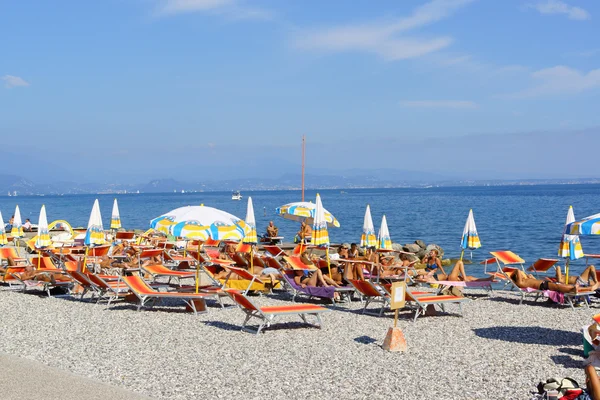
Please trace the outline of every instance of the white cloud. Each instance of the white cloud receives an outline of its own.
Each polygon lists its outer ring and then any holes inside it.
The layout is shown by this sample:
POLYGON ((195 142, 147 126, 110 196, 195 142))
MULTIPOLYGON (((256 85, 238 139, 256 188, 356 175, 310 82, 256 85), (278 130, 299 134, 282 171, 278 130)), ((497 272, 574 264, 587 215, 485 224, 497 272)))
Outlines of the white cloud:
POLYGON ((22 87, 26 87, 31 85, 30 84, 22 78, 17 76, 7 75, 3 75, 0 79, 2 79, 6 88, 22 87))
POLYGON ((436 22, 448 17, 458 9, 470 3, 475 0, 434 0, 414 10, 412 15, 393 21, 335 27, 321 30, 302 32, 295 39, 296 46, 305 49, 335 52, 358 51, 372 53, 389 60, 395 60, 419 57, 442 49, 450 45, 453 41, 451 37, 443 36, 428 38, 422 38, 406 37, 401 34, 436 22))
POLYGON ((530 88, 504 97, 521 98, 556 95, 575 94, 600 87, 600 69, 591 70, 587 74, 565 66, 557 66, 533 72, 531 77, 537 84, 530 88))
POLYGON ((157 13, 160 15, 172 15, 188 13, 210 13, 219 14, 234 19, 272 19, 272 13, 266 10, 256 8, 246 7, 237 0, 162 0, 158 2, 157 13))
POLYGON ((474 109, 478 107, 476 103, 472 101, 458 100, 413 100, 409 101, 401 101, 400 104, 402 107, 413 108, 439 108, 462 109, 474 109))
POLYGON ((579 7, 571 6, 564 2, 559 0, 544 0, 546 1, 541 1, 534 4, 529 4, 528 7, 532 8, 538 11, 539 13, 547 15, 559 14, 563 14, 567 15, 569 19, 576 20, 587 20, 591 18, 591 16, 589 12, 579 7))

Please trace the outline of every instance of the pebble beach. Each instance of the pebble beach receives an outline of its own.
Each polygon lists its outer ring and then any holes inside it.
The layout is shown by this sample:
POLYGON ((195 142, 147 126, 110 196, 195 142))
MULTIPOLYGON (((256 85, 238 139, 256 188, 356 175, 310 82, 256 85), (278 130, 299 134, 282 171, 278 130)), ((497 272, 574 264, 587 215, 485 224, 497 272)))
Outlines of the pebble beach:
MULTIPOLYGON (((355 301, 350 305, 328 306, 332 311, 323 315, 323 326, 320 330, 306 325, 296 316, 281 316, 274 325, 259 336, 239 331, 245 315, 237 308, 222 310, 213 302, 209 302, 208 313, 197 315, 187 312, 181 303, 166 303, 149 310, 136 311, 133 305, 122 302, 106 306, 64 298, 50 298, 34 293, 23 293, 0 288, 0 311, 2 315, 0 352, 36 361, 49 366, 156 399, 235 398, 277 398, 307 399, 328 397, 353 398, 485 399, 490 398, 528 399, 539 381, 552 377, 571 377, 584 384, 582 336, 579 329, 588 323, 595 310, 575 309, 527 300, 521 306, 515 293, 495 290, 490 296, 474 291, 474 300, 464 305, 462 316, 458 315, 458 306, 451 306, 437 316, 424 316, 413 322, 411 311, 401 309, 398 325, 404 333, 408 348, 403 354, 384 351, 382 345, 387 329, 393 325, 393 312, 387 311, 381 318, 361 314, 362 303, 355 301)), ((288 293, 276 292, 272 295, 251 298, 259 305, 289 304, 288 293)))

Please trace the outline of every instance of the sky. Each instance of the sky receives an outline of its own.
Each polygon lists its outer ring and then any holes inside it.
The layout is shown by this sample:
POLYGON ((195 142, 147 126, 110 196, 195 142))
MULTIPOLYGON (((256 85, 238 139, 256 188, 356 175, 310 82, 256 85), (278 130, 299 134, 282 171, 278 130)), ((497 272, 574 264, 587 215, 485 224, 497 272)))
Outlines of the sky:
POLYGON ((39 0, 0 1, 0 132, 5 162, 24 164, 12 172, 36 180, 56 179, 134 181, 162 178, 190 179, 207 174, 216 179, 222 174, 244 177, 299 168, 301 135, 307 137, 307 162, 312 171, 341 171, 358 168, 388 168, 442 172, 465 178, 599 177, 591 156, 574 162, 564 153, 589 149, 600 143, 600 2, 593 0, 431 0, 328 1, 162 0, 39 0))

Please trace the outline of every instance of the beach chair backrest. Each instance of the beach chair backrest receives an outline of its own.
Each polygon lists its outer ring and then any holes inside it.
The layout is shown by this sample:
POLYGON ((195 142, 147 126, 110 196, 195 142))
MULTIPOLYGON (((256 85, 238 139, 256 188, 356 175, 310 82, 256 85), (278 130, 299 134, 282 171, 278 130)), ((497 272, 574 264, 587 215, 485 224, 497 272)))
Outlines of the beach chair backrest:
POLYGON ((16 267, 12 266, 14 267, 7 267, 3 276, 2 279, 3 282, 6 282, 6 279, 9 278, 15 274, 19 274, 25 271, 25 267, 16 267))
POLYGON ((506 265, 513 264, 523 264, 526 262, 522 258, 513 252, 511 251, 493 251, 495 252, 490 252, 496 259, 506 265))
POLYGON ((43 257, 35 256, 30 258, 30 264, 37 268, 44 269, 55 270, 59 269, 53 263, 51 258, 42 256, 43 257))
POLYGON ((142 250, 139 256, 139 259, 147 259, 155 257, 160 256, 162 255, 164 250, 162 248, 160 249, 146 249, 142 250))
POLYGON ((149 295, 154 294, 157 292, 147 285, 147 283, 139 276, 134 275, 130 276, 124 276, 123 279, 126 284, 131 288, 131 290, 137 294, 144 295, 149 295))
POLYGON ((382 295, 374 286, 371 282, 367 281, 357 280, 350 280, 351 284, 362 294, 365 296, 370 297, 377 297, 382 295))
POLYGON ((278 259, 277 261, 274 257, 268 257, 268 256, 263 259, 266 261, 267 266, 278 270, 280 270, 284 267, 279 263, 278 259))
POLYGON ((221 241, 219 240, 214 240, 210 238, 204 242, 204 246, 213 247, 217 247, 220 245, 221 241))
POLYGON ((107 256, 110 248, 110 246, 99 246, 97 247, 90 247, 88 251, 88 256, 93 257, 102 257, 107 256))
POLYGON ((284 256, 284 259, 291 269, 300 270, 309 270, 309 271, 318 269, 317 268, 317 267, 313 265, 308 265, 303 262, 300 257, 296 256, 284 256))
POLYGON ((279 246, 273 245, 264 245, 263 247, 265 251, 266 251, 273 257, 277 257, 285 253, 279 246))
POLYGON ((133 240, 135 236, 135 232, 125 231, 118 231, 116 234, 116 240, 133 240))
POLYGON ((539 272, 545 272, 547 271, 555 265, 558 261, 559 260, 553 259, 540 258, 533 264, 528 268, 528 271, 539 272))
POLYGON ((235 273, 241 278, 248 280, 253 280, 260 283, 264 283, 258 277, 252 274, 247 270, 243 268, 235 267, 232 266, 228 267, 231 271, 235 273))
POLYGON ((87 274, 87 275, 90 281, 94 284, 101 288, 106 290, 110 290, 112 289, 105 280, 92 273, 87 274))
POLYGON ((239 242, 236 248, 236 252, 245 253, 250 253, 252 248, 251 245, 252 244, 247 243, 239 242))
POLYGON ((227 292, 231 297, 234 301, 237 304, 244 309, 250 311, 257 311, 258 309, 252 302, 252 301, 240 292, 236 290, 227 290, 227 292))
POLYGON ((0 249, 0 258, 4 259, 11 258, 16 259, 14 258, 19 258, 19 257, 15 248, 13 247, 3 247, 1 248, 0 249))
POLYGON ((206 255, 212 259, 218 259, 221 253, 220 253, 218 249, 210 248, 205 248, 205 251, 206 255))
POLYGON ((76 271, 67 271, 67 272, 76 282, 85 287, 89 287, 92 283, 88 276, 86 274, 79 272, 75 270, 76 271))
POLYGON ((247 260, 239 253, 238 254, 237 252, 232 255, 232 260, 239 266, 248 266, 249 264, 247 260))
POLYGON ((65 264, 65 269, 68 271, 77 271, 78 269, 78 265, 76 261, 71 261, 70 259, 69 261, 65 261, 64 266, 65 264))

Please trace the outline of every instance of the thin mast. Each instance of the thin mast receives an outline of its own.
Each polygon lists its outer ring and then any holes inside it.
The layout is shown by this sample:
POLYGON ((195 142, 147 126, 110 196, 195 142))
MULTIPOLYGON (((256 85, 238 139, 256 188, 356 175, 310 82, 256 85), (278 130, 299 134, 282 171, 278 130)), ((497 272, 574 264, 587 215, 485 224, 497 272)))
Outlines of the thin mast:
POLYGON ((303 202, 305 198, 304 194, 305 186, 305 137, 303 134, 302 139, 302 165, 301 184, 302 196, 302 200, 303 202))

